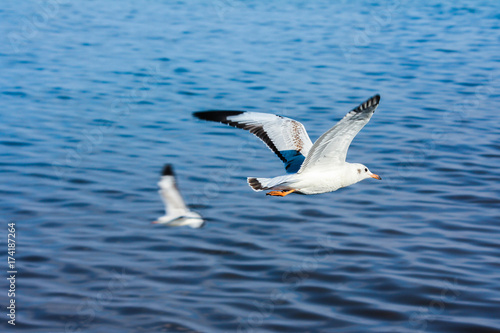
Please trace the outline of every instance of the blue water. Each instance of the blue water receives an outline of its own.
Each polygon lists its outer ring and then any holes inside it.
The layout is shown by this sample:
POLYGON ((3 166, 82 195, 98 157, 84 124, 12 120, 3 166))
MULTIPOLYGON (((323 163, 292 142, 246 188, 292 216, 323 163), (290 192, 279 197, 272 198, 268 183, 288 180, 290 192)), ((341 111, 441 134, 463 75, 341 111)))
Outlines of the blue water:
POLYGON ((17 326, 7 325, 7 281, 0 283, 1 331, 67 332, 500 332, 499 306, 500 298, 500 111, 500 4, 496 1, 310 1, 275 2, 227 0, 201 1, 43 1, 4 2, 1 9, 0 42, 0 184, 2 220, 0 270, 7 272, 7 222, 16 222, 17 248, 17 326), (248 110, 281 114, 304 122, 313 141, 340 119, 346 112, 377 92, 383 98, 373 118, 354 140, 347 161, 364 163, 384 181, 367 180, 336 192, 313 196, 270 197, 252 191, 246 183, 246 176, 270 177, 285 173, 281 163, 262 143, 244 131, 194 119, 191 112, 207 109, 248 110), (164 212, 156 184, 164 163, 172 163, 177 171, 180 189, 191 206, 209 220, 204 229, 166 228, 149 224, 164 212))

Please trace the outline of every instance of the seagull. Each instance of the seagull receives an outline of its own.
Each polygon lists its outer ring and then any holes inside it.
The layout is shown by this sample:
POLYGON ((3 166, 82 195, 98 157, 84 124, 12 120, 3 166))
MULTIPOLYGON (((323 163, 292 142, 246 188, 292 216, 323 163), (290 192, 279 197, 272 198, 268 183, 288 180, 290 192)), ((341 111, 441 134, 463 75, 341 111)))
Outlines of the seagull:
POLYGON ((260 138, 284 163, 287 174, 272 178, 264 178, 248 177, 247 182, 254 191, 272 190, 267 195, 282 197, 292 193, 308 195, 330 192, 346 187, 368 178, 382 180, 380 176, 374 174, 363 164, 346 162, 347 151, 352 141, 359 131, 368 123, 379 103, 381 97, 377 94, 353 109, 333 127, 326 132, 313 144, 307 133, 303 124, 292 119, 273 114, 241 111, 230 111, 214 110, 195 112, 194 116, 203 120, 218 122, 246 130, 260 138))
POLYGON ((159 217, 157 221, 151 222, 155 224, 164 224, 168 226, 181 226, 188 225, 192 228, 201 228, 204 224, 204 219, 197 213, 189 210, 186 205, 177 187, 175 178, 171 164, 166 164, 163 169, 161 178, 158 184, 160 188, 159 193, 165 205, 166 211, 166 215, 159 217))

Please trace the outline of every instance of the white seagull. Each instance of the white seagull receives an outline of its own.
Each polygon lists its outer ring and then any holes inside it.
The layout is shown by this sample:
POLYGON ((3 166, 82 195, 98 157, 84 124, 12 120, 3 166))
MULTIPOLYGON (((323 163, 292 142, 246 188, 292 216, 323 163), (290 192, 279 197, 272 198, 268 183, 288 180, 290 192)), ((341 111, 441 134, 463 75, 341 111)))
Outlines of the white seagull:
POLYGON ((291 193, 310 195, 335 191, 341 188, 349 186, 370 177, 380 180, 380 176, 374 174, 363 164, 346 162, 347 151, 353 139, 362 128, 368 123, 379 103, 380 95, 375 95, 351 111, 333 127, 323 134, 313 145, 303 125, 299 122, 292 119, 272 114, 240 111, 225 111, 215 110, 195 112, 194 116, 203 120, 219 122, 238 128, 248 130, 259 138, 284 162, 286 170, 289 174, 272 178, 259 178, 251 177, 247 178, 248 183, 254 191, 273 190, 266 195, 279 196, 285 196, 291 193))
POLYGON ((160 188, 159 193, 165 205, 166 211, 166 215, 159 217, 157 221, 151 222, 155 224, 164 224, 168 226, 181 226, 188 225, 192 228, 201 228, 204 224, 204 219, 197 213, 189 210, 186 205, 177 187, 172 165, 168 164, 163 167, 162 176, 158 184, 160 188))

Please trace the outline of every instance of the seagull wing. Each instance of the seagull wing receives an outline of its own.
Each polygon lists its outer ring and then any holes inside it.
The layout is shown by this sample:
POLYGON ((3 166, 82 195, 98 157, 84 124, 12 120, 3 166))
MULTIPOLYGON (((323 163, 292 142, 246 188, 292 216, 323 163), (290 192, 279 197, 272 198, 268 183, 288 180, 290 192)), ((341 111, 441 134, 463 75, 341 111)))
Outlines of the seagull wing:
POLYGON ((240 111, 228 111, 213 110, 193 113, 199 119, 224 123, 234 127, 246 130, 260 138, 285 164, 285 168, 288 173, 294 173, 298 171, 308 153, 312 146, 312 143, 303 125, 299 122, 292 119, 272 114, 240 111))
POLYGON ((171 165, 167 164, 163 169, 162 176, 158 184, 160 188, 159 193, 166 206, 166 211, 167 215, 183 215, 190 211, 189 210, 186 205, 178 189, 173 171, 171 165))
POLYGON ((375 95, 351 111, 333 127, 322 135, 314 144, 301 167, 299 173, 311 168, 330 166, 328 165, 340 164, 345 162, 348 149, 352 141, 362 128, 368 123, 379 103, 380 99, 380 95, 375 95))

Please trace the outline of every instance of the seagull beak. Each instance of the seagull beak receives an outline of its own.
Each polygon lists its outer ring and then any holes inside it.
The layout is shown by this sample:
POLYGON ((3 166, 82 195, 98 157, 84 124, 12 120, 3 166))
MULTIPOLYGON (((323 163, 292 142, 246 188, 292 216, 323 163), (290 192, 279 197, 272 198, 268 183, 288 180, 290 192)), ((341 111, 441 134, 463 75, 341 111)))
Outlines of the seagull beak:
POLYGON ((375 178, 373 179, 381 180, 381 177, 375 174, 371 174, 370 177, 375 178))
POLYGON ((158 224, 160 222, 158 221, 154 221, 150 223, 154 224, 158 224))

